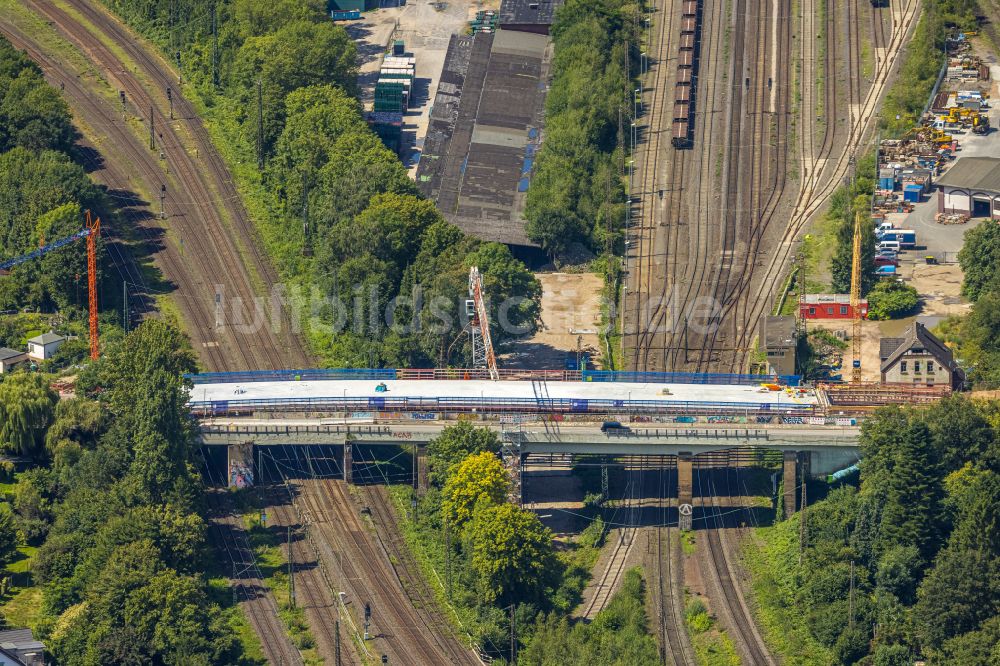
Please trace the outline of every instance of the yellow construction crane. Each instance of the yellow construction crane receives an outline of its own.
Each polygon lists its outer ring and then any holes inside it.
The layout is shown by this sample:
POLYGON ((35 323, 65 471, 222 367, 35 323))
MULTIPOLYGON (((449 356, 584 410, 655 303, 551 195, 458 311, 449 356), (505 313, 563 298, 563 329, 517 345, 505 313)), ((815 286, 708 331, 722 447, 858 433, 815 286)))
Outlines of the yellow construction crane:
POLYGON ((861 337, 862 333, 861 318, 861 255, 862 239, 861 214, 856 212, 854 225, 851 282, 850 304, 852 311, 852 348, 853 352, 852 367, 852 383, 861 383, 861 337))

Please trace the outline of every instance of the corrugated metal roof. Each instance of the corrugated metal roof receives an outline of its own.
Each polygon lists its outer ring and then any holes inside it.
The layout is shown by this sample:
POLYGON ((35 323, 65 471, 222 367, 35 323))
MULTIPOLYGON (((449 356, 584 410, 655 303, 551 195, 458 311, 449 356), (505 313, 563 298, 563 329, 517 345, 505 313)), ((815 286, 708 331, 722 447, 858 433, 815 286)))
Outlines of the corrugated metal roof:
POLYGON ((962 157, 936 182, 939 187, 955 187, 973 190, 984 190, 1000 193, 1000 158, 988 157, 962 157))
POLYGON ((548 37, 536 34, 502 30, 496 34, 478 33, 472 38, 452 37, 432 111, 427 135, 417 174, 417 184, 424 194, 434 200, 444 217, 469 234, 482 239, 520 245, 532 245, 524 231, 523 209, 526 187, 543 117, 548 63, 548 37))
POLYGON ((562 0, 503 0, 500 7, 500 22, 501 26, 513 24, 514 25, 551 25, 556 11, 562 4, 562 0))

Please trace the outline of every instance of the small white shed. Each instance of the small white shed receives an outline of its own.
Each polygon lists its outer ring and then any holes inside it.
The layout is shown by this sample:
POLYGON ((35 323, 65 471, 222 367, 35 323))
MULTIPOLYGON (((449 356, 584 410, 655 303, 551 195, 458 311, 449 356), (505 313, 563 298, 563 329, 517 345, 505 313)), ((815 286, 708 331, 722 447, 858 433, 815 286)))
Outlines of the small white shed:
POLYGON ((33 359, 38 360, 45 360, 51 358, 62 345, 66 341, 66 337, 50 332, 35 337, 28 340, 28 356, 33 359))

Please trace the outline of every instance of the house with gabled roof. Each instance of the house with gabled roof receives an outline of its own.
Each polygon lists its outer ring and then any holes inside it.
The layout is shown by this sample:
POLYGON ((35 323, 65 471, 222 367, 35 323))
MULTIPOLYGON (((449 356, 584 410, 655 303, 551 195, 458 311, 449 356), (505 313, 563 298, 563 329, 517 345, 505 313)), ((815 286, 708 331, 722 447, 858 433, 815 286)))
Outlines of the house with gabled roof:
POLYGON ((881 376, 882 383, 903 384, 922 386, 950 386, 957 389, 964 381, 964 373, 955 361, 952 351, 918 322, 914 322, 904 333, 903 337, 883 337, 880 342, 881 376))

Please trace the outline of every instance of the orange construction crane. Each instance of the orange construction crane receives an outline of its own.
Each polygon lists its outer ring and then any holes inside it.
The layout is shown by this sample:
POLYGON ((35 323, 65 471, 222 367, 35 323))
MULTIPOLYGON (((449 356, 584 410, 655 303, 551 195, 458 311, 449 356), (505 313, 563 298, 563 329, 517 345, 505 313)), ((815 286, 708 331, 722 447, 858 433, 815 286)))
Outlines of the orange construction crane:
POLYGON ((93 218, 89 209, 85 213, 85 224, 84 229, 70 236, 46 245, 43 238, 38 249, 24 255, 0 262, 0 276, 9 274, 9 270, 13 267, 49 253, 83 238, 87 239, 90 346, 90 357, 94 360, 99 359, 99 349, 97 307, 96 267, 96 238, 100 233, 100 218, 93 218))

